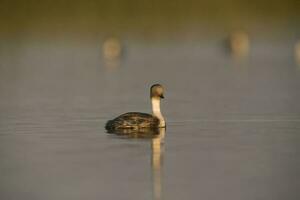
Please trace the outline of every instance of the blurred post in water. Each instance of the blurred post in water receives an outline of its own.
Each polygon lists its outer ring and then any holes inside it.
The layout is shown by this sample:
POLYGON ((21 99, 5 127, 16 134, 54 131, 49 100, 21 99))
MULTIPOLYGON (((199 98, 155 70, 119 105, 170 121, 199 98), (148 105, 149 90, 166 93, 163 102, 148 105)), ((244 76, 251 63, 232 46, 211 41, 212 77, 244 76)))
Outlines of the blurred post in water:
POLYGON ((299 39, 296 43, 294 53, 296 63, 300 66, 300 41, 299 39))
POLYGON ((103 57, 107 68, 114 68, 119 66, 123 51, 121 42, 118 38, 112 37, 108 37, 104 42, 102 48, 103 57))
POLYGON ((239 30, 232 32, 229 37, 227 43, 229 44, 227 44, 229 48, 230 53, 233 58, 239 60, 246 58, 248 56, 250 47, 249 37, 247 33, 244 31, 239 30))

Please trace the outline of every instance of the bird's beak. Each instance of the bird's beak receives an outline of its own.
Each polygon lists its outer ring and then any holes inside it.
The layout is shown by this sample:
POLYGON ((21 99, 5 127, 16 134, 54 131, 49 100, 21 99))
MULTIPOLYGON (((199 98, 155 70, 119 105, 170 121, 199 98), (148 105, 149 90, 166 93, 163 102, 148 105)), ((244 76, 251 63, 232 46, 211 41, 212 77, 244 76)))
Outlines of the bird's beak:
POLYGON ((164 99, 164 95, 162 94, 161 93, 160 98, 164 99))

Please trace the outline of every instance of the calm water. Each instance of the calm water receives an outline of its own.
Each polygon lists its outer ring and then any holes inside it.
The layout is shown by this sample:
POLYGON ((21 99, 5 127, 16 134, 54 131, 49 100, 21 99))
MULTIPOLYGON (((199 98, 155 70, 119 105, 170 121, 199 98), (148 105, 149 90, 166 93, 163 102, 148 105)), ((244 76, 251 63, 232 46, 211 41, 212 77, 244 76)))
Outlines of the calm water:
POLYGON ((125 41, 126 51, 120 64, 108 65, 101 57, 101 41, 76 42, 69 40, 19 40, 4 40, 0 46, 0 195, 3 200, 24 199, 28 200, 121 199, 119 200, 161 199, 180 200, 184 199, 277 200, 285 199, 296 200, 300 198, 299 188, 300 182, 300 69, 293 61, 292 53, 293 45, 287 42, 253 42, 249 59, 242 62, 235 62, 225 55, 217 40, 193 43, 187 42, 149 42, 125 41), (159 137, 152 139, 132 139, 107 134, 103 127, 106 121, 124 112, 131 111, 150 112, 150 106, 148 90, 150 85, 157 82, 162 83, 166 89, 165 99, 161 106, 168 123, 164 139, 159 137))

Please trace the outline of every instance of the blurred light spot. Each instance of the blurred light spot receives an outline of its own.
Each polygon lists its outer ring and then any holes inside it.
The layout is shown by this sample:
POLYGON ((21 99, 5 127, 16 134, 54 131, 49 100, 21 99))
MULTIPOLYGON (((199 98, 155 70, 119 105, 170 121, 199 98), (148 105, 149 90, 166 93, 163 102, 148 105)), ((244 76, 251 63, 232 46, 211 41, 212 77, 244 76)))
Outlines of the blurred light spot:
POLYGON ((300 66, 300 40, 296 43, 294 52, 295 56, 296 63, 300 66))
POLYGON ((109 61, 116 60, 120 59, 122 52, 122 46, 120 41, 116 38, 110 38, 106 39, 103 45, 103 55, 105 59, 109 61))
POLYGON ((234 32, 230 34, 228 43, 230 50, 230 52, 233 57, 233 58, 238 59, 246 58, 248 56, 249 52, 249 45, 250 47, 249 41, 249 37, 247 33, 243 31, 234 31, 234 32))

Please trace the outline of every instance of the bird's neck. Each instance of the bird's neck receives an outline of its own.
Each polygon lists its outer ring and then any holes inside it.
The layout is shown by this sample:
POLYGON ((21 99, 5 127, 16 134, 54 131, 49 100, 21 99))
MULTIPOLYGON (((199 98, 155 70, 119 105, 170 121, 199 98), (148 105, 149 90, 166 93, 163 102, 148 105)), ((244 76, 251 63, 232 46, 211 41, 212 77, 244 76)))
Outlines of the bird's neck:
POLYGON ((152 109, 153 115, 159 119, 160 123, 159 127, 160 126, 161 127, 165 127, 165 122, 164 118, 161 113, 160 106, 160 99, 158 98, 151 98, 152 104, 152 109))

